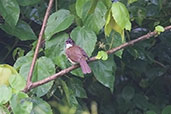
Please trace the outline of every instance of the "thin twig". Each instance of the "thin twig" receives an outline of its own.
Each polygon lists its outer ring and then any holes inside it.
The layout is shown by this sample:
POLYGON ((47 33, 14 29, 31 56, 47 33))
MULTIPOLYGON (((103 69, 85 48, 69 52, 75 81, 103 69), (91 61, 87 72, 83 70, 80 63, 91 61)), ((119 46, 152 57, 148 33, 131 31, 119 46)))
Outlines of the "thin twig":
MULTIPOLYGON (((24 92, 26 92, 33 88, 37 87, 48 82, 53 80, 59 77, 64 75, 69 72, 79 67, 79 65, 74 65, 72 66, 62 70, 61 71, 57 73, 42 80, 35 82, 31 84, 30 88, 26 89, 28 90, 24 92)), ((107 51, 108 54, 111 54, 122 49, 131 45, 135 45, 134 44, 143 40, 145 40, 151 38, 153 36, 157 35, 157 32, 153 31, 155 32, 151 32, 138 38, 134 40, 132 40, 121 45, 115 48, 113 48, 107 51)), ((89 59, 91 60, 89 62, 95 61, 97 60, 95 56, 89 59)), ((171 25, 166 27, 165 26, 165 30, 169 30, 171 29, 171 25)))
POLYGON ((48 8, 47 8, 44 18, 40 33, 39 34, 38 42, 36 48, 32 62, 29 73, 27 79, 27 84, 24 90, 24 91, 28 91, 28 90, 32 84, 32 81, 31 81, 34 68, 37 58, 39 51, 39 50, 41 43, 44 31, 46 26, 47 20, 49 16, 53 1, 54 0, 49 0, 48 8))

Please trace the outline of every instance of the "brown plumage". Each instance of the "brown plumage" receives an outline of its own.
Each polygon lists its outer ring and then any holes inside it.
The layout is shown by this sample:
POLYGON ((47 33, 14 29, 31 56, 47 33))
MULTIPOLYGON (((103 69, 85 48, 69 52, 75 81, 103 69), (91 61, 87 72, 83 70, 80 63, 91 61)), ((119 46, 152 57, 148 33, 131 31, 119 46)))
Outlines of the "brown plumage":
POLYGON ((78 46, 74 45, 71 47, 68 48, 68 50, 67 48, 65 52, 67 56, 72 63, 79 63, 81 67, 82 71, 84 74, 91 73, 91 70, 86 61, 88 57, 84 50, 78 46))

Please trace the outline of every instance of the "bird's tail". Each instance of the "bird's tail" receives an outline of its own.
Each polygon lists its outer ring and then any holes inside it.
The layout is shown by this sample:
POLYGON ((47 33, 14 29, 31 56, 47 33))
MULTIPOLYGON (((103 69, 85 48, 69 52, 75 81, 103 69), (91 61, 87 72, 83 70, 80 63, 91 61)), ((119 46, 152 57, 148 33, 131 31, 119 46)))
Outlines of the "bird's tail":
POLYGON ((84 74, 91 73, 91 70, 86 61, 87 60, 82 59, 80 62, 80 64, 82 71, 84 74))

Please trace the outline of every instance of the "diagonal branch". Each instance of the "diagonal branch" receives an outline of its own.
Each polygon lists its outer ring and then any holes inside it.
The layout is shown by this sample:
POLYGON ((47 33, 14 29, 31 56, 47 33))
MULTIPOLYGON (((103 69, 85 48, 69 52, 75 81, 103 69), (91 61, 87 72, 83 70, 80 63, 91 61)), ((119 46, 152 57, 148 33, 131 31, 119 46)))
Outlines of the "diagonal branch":
MULTIPOLYGON (((61 71, 57 73, 42 80, 32 83, 31 86, 24 92, 27 92, 31 89, 39 86, 49 82, 50 81, 51 81, 59 77, 64 75, 69 72, 79 67, 79 65, 74 65, 72 66, 62 70, 61 71)), ((157 35, 157 32, 153 31, 155 32, 151 32, 136 39, 125 43, 115 48, 113 48, 107 51, 107 54, 111 54, 122 49, 135 44, 136 43, 141 41, 144 40, 151 38, 153 36, 157 35)), ((92 57, 89 62, 95 61, 97 60, 96 57, 92 57)), ((171 25, 166 27, 165 26, 165 31, 167 30, 171 30, 171 25)))
POLYGON ((27 79, 27 83, 25 88, 24 91, 29 91, 27 90, 31 87, 29 86, 32 86, 32 81, 31 81, 34 68, 37 58, 39 51, 39 50, 41 43, 44 31, 46 26, 47 20, 49 16, 53 1, 54 0, 49 0, 48 8, 47 8, 44 18, 40 33, 39 34, 38 42, 36 48, 32 62, 29 73, 27 79))

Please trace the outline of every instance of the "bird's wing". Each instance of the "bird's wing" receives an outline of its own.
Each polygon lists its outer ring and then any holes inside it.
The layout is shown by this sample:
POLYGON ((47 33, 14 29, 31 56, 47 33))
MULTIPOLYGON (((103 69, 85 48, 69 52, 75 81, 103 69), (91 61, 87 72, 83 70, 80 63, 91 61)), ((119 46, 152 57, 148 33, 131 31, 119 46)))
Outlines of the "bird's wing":
POLYGON ((72 46, 74 47, 71 47, 66 50, 66 54, 70 60, 73 60, 71 61, 79 63, 81 59, 82 59, 86 58, 84 57, 81 50, 79 50, 81 49, 76 46, 72 46))
POLYGON ((77 46, 81 51, 82 55, 88 59, 89 59, 89 58, 87 54, 83 49, 78 46, 77 46))

